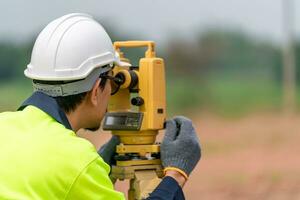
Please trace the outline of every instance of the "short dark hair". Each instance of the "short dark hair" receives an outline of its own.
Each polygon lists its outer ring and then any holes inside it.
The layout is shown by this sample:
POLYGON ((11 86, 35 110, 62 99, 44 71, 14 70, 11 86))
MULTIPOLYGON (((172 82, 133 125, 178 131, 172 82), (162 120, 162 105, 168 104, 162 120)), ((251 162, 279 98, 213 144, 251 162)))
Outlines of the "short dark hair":
POLYGON ((62 96, 54 97, 56 100, 60 108, 66 113, 70 113, 70 112, 75 110, 79 104, 83 101, 87 94, 87 92, 83 92, 85 93, 75 94, 76 95, 62 96))
MULTIPOLYGON (((77 94, 73 95, 63 96, 54 97, 56 100, 60 108, 66 113, 70 113, 70 112, 75 110, 80 103, 82 103, 88 92, 85 92, 77 94)), ((49 81, 33 80, 34 83, 48 84, 51 85, 67 83, 69 82, 63 81, 49 81)), ((101 78, 101 80, 99 86, 102 89, 100 90, 104 90, 107 80, 106 78, 101 78)), ((74 82, 73 80, 72 82, 74 82)))

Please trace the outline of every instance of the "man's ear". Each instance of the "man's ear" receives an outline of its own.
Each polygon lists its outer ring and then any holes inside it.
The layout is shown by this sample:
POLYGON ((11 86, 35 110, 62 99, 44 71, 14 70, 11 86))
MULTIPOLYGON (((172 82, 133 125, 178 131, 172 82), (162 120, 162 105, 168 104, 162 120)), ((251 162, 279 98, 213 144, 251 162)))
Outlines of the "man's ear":
POLYGON ((100 87, 99 88, 100 80, 99 78, 95 83, 92 89, 89 93, 88 95, 89 101, 93 106, 97 106, 98 102, 98 98, 100 87))

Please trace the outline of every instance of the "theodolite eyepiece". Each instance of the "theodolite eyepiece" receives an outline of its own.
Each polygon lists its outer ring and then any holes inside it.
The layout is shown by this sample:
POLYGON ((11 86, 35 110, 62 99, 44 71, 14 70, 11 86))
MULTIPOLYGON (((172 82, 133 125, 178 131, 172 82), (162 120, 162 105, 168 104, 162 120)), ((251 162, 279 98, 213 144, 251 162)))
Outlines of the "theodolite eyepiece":
POLYGON ((117 85, 121 85, 119 86, 123 89, 127 88, 129 89, 133 89, 138 83, 138 72, 134 70, 121 70, 115 75, 115 79, 117 80, 114 80, 117 85))

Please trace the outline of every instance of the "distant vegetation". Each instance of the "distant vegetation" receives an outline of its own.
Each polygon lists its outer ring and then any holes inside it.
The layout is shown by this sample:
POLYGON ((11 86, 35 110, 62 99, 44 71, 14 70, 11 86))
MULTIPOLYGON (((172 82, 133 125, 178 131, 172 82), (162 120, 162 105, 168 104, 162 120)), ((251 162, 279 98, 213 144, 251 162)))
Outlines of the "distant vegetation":
MULTIPOLYGON (((281 47, 245 34, 237 31, 228 31, 213 29, 200 33, 198 39, 193 41, 189 41, 182 38, 171 39, 166 47, 164 52, 159 51, 159 56, 165 59, 167 75, 167 82, 168 108, 171 113, 180 113, 186 111, 191 111, 198 112, 202 110, 211 111, 225 115, 238 115, 260 110, 281 110, 282 93, 281 89, 282 75, 281 64, 282 66, 281 51, 281 47)), ((0 90, 1 94, 0 105, 0 111, 15 109, 22 100, 27 97, 31 90, 31 83, 24 78, 23 71, 30 60, 30 55, 33 44, 33 40, 19 44, 1 41, 0 44, 0 90)), ((300 85, 300 43, 295 44, 298 70, 297 71, 297 84, 300 85)), ((143 39, 139 37, 125 35, 122 36, 111 34, 114 40, 143 39)), ((128 51, 128 56, 132 58, 143 55, 141 50, 136 51, 128 51)), ((113 32, 109 26, 109 33, 113 32)), ((300 104, 300 97, 298 94, 298 101, 300 104)))
MULTIPOLYGON (((281 89, 282 75, 281 66, 282 64, 280 47, 264 41, 246 35, 240 32, 230 31, 222 31, 215 29, 209 30, 199 35, 198 40, 192 42, 178 39, 169 42, 168 49, 165 56, 169 71, 169 77, 175 85, 169 85, 172 89, 171 98, 170 102, 176 99, 174 108, 188 108, 193 111, 196 103, 198 108, 209 110, 225 115, 238 115, 259 110, 279 110, 281 106, 281 99, 282 94, 281 89)), ((296 53, 300 54, 300 51, 296 53)))

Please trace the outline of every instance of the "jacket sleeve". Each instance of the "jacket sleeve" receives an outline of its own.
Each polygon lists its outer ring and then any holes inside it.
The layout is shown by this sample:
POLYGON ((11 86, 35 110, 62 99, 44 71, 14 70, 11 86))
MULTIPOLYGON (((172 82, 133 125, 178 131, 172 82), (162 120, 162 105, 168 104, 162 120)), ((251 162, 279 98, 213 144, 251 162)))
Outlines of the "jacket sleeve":
POLYGON ((115 191, 112 183, 109 177, 105 164, 101 158, 97 158, 86 167, 80 174, 72 185, 67 195, 66 200, 80 200, 95 199, 99 200, 104 199, 125 200, 124 194, 120 192, 115 191))
POLYGON ((147 199, 148 200, 184 200, 185 198, 182 189, 179 185, 176 180, 171 177, 167 176, 166 176, 157 187, 150 195, 147 199))

